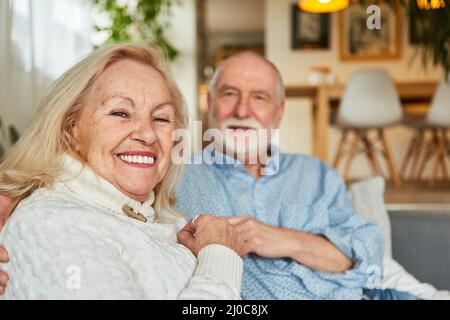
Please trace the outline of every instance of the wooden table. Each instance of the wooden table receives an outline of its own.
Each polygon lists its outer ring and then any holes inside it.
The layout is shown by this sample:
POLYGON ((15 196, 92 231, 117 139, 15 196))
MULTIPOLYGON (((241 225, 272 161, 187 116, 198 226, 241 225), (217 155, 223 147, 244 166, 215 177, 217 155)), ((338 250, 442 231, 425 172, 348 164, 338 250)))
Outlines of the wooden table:
MULTIPOLYGON (((334 85, 308 85, 286 86, 286 98, 310 98, 313 103, 313 154, 326 162, 328 161, 328 148, 329 120, 331 102, 338 102, 341 98, 345 89, 345 84, 338 84, 334 85)), ((423 82, 397 82, 396 87, 402 103, 421 102, 430 102, 433 95, 437 87, 437 82, 425 81, 423 82)))

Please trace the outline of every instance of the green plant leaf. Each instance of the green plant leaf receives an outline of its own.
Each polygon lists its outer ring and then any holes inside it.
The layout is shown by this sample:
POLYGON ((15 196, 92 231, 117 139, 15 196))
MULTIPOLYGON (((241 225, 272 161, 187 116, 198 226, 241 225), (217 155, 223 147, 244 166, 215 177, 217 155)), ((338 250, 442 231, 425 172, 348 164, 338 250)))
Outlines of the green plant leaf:
POLYGON ((178 51, 165 35, 166 31, 171 27, 169 21, 165 21, 171 16, 171 10, 173 6, 181 4, 181 0, 138 0, 134 12, 126 5, 121 5, 115 0, 92 0, 95 7, 102 13, 106 14, 111 22, 108 26, 102 26, 94 25, 95 32, 108 31, 109 36, 105 42, 110 43, 141 40, 148 43, 152 42, 162 47, 166 52, 169 59, 173 60, 179 55, 178 51))

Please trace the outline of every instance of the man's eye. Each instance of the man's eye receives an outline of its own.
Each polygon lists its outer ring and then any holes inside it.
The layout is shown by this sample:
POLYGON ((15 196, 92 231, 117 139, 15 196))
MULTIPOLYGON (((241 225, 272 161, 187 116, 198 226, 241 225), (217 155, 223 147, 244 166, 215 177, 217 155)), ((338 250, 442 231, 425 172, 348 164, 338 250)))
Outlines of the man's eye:
POLYGON ((119 117, 126 118, 128 117, 128 113, 123 111, 114 111, 109 114, 115 116, 119 117))
POLYGON ((253 97, 257 100, 265 101, 266 99, 266 97, 261 95, 257 95, 253 97))
POLYGON ((229 92, 225 92, 224 95, 227 96, 234 96, 237 94, 235 92, 227 91, 229 92))

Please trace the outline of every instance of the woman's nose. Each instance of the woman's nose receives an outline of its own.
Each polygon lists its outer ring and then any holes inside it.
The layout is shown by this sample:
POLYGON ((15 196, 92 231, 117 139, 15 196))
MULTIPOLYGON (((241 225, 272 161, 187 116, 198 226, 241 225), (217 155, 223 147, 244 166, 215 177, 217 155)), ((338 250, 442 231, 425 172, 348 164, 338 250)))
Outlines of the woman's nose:
POLYGON ((140 142, 147 145, 151 145, 152 144, 156 141, 157 137, 153 128, 152 125, 151 121, 147 118, 136 122, 136 126, 135 130, 131 133, 131 138, 140 142))

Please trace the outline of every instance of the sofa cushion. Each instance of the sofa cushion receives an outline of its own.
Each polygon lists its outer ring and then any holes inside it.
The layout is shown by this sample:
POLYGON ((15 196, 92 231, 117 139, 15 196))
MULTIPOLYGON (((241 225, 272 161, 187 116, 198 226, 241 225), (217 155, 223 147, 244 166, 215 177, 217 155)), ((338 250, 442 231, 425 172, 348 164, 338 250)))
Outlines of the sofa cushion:
POLYGON ((383 177, 374 177, 353 183, 348 189, 348 195, 352 202, 357 212, 361 215, 376 222, 382 230, 385 242, 384 255, 386 257, 392 258, 391 226, 389 217, 385 206, 384 199, 385 182, 383 177))

